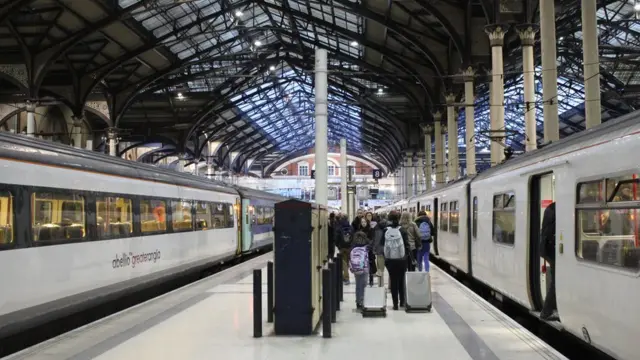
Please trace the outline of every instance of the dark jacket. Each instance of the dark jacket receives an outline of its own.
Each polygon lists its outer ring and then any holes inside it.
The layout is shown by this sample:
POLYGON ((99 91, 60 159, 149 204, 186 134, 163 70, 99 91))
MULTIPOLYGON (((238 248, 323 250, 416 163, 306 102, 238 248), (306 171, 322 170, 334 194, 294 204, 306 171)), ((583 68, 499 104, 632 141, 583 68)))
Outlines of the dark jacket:
POLYGON ((351 244, 346 243, 344 238, 344 234, 347 233, 353 236, 353 229, 349 223, 347 218, 335 223, 334 241, 339 249, 349 249, 351 246, 351 244))
POLYGON ((427 243, 431 243, 436 235, 436 231, 434 226, 431 220, 428 216, 419 216, 415 221, 415 222, 418 227, 419 228, 422 223, 427 222, 430 227, 431 231, 431 239, 427 240, 428 241, 422 240, 423 244, 427 243))
POLYGON ((335 220, 330 220, 328 224, 328 245, 329 249, 333 249, 335 246, 335 220))
POLYGON ((386 222, 378 222, 373 230, 373 237, 372 246, 373 250, 376 255, 384 255, 383 247, 384 249, 384 237, 386 229, 386 222))
POLYGON ((540 245, 541 249, 540 250, 544 258, 551 261, 555 259, 555 239, 556 225, 555 206, 555 202, 549 205, 545 210, 544 214, 541 228, 540 245))

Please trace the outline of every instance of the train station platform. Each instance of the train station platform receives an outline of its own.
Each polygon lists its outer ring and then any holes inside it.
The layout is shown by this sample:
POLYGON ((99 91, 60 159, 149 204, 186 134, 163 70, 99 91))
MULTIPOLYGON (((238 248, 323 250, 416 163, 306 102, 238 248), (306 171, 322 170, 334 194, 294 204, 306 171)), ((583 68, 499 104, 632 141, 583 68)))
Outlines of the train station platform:
MULTIPOLYGON (((506 360, 567 359, 548 345, 436 267, 432 266, 434 309, 431 313, 406 313, 389 309, 387 317, 363 318, 355 309, 354 285, 344 286, 344 300, 333 328, 333 338, 327 339, 320 335, 305 337, 277 337, 272 334, 272 325, 264 322, 264 337, 252 338, 253 324, 252 269, 265 268, 273 254, 266 254, 177 290, 75 330, 5 358, 9 360, 24 359, 101 359, 211 359, 223 356, 225 360, 246 359, 262 360, 341 359, 351 357, 370 360, 397 359, 506 360)), ((266 315, 266 277, 263 273, 263 310, 266 315)))

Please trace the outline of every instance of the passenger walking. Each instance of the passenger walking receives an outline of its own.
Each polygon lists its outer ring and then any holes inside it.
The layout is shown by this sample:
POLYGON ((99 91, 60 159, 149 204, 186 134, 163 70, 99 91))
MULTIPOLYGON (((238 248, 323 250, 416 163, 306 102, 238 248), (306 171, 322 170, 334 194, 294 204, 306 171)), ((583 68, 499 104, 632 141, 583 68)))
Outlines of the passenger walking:
POLYGON ((334 239, 339 250, 341 254, 342 258, 343 281, 345 285, 350 285, 349 274, 349 260, 352 243, 353 229, 349 223, 348 218, 345 214, 336 222, 336 230, 334 235, 334 239))
POLYGON ((422 271, 423 269, 428 272, 430 268, 429 256, 430 252, 430 244, 432 243, 434 234, 435 234, 435 229, 431 220, 425 211, 420 211, 416 220, 416 225, 418 226, 422 247, 418 250, 416 259, 417 263, 418 271, 422 271))
POLYGON ((373 251, 376 258, 376 266, 377 270, 376 275, 379 279, 379 286, 384 287, 384 271, 385 267, 384 254, 384 237, 386 229, 386 220, 382 221, 379 215, 373 215, 373 219, 376 224, 373 230, 373 241, 372 245, 373 251))
POLYGON ((328 258, 330 259, 334 257, 335 253, 335 233, 336 217, 334 212, 331 212, 329 217, 328 230, 328 258))
MULTIPOLYGON (((373 246, 373 230, 370 225, 370 222, 364 217, 363 217, 355 230, 356 231, 365 233, 368 240, 368 245, 373 246)), ((375 260, 375 256, 369 257, 370 265, 371 269, 374 269, 376 265, 375 260)), ((375 271, 369 271, 369 282, 370 286, 373 286, 373 278, 375 271)))
POLYGON ((388 272, 394 310, 398 310, 399 306, 405 306, 405 275, 407 268, 407 253, 409 250, 408 235, 406 231, 400 226, 399 221, 400 217, 398 213, 394 211, 389 214, 390 225, 386 230, 384 238, 384 252, 385 264, 388 272))
POLYGON ((356 306, 358 309, 362 309, 364 298, 364 293, 368 276, 371 270, 371 260, 374 256, 370 245, 370 242, 365 232, 361 231, 356 231, 353 236, 353 244, 349 256, 349 268, 354 275, 356 288, 356 306))
POLYGON ((541 237, 540 246, 543 257, 550 265, 549 269, 548 269, 551 279, 540 316, 543 320, 558 320, 557 308, 555 290, 555 275, 556 271, 555 266, 556 223, 555 206, 555 201, 546 208, 543 216, 543 220, 541 228, 541 237))
POLYGON ((401 216, 400 223, 403 229, 407 232, 408 236, 409 250, 410 251, 407 257, 408 267, 408 271, 415 271, 416 259, 418 250, 422 247, 422 243, 420 237, 419 229, 415 222, 412 221, 411 214, 408 212, 403 212, 401 216))

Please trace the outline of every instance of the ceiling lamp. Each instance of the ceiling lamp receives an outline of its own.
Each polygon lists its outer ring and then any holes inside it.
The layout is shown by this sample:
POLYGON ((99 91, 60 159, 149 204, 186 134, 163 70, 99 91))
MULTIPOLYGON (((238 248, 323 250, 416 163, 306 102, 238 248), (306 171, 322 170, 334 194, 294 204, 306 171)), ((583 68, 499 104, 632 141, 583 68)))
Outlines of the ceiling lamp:
POLYGON ((239 17, 243 16, 243 12, 241 10, 237 10, 235 13, 236 18, 237 17, 239 17))
POLYGON ((182 93, 180 92, 177 93, 177 98, 179 99, 183 99, 184 97, 182 93))
POLYGON ((276 67, 275 69, 275 66, 271 65, 269 68, 270 71, 275 71, 276 67))
POLYGON ((382 94, 383 93, 383 89, 381 88, 378 89, 378 94, 382 94))
POLYGON ((354 40, 355 41, 353 41, 349 44, 354 47, 357 46, 358 46, 358 42, 354 40))
POLYGON ((256 40, 254 43, 255 46, 261 46, 262 44, 262 42, 260 40, 256 40))

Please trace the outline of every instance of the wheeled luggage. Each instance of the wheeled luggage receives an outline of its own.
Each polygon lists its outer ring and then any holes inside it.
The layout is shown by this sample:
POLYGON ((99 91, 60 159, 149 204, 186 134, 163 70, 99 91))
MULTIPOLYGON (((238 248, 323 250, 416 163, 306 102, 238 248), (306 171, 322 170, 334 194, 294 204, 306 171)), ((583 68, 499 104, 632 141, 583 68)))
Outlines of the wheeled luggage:
POLYGON ((406 301, 405 308, 406 312, 430 312, 432 307, 432 302, 430 278, 429 272, 423 272, 414 271, 410 272, 406 272, 405 279, 406 301))
POLYGON ((386 307, 387 293, 386 288, 382 287, 365 287, 364 298, 362 312, 363 317, 372 316, 386 316, 386 307))

